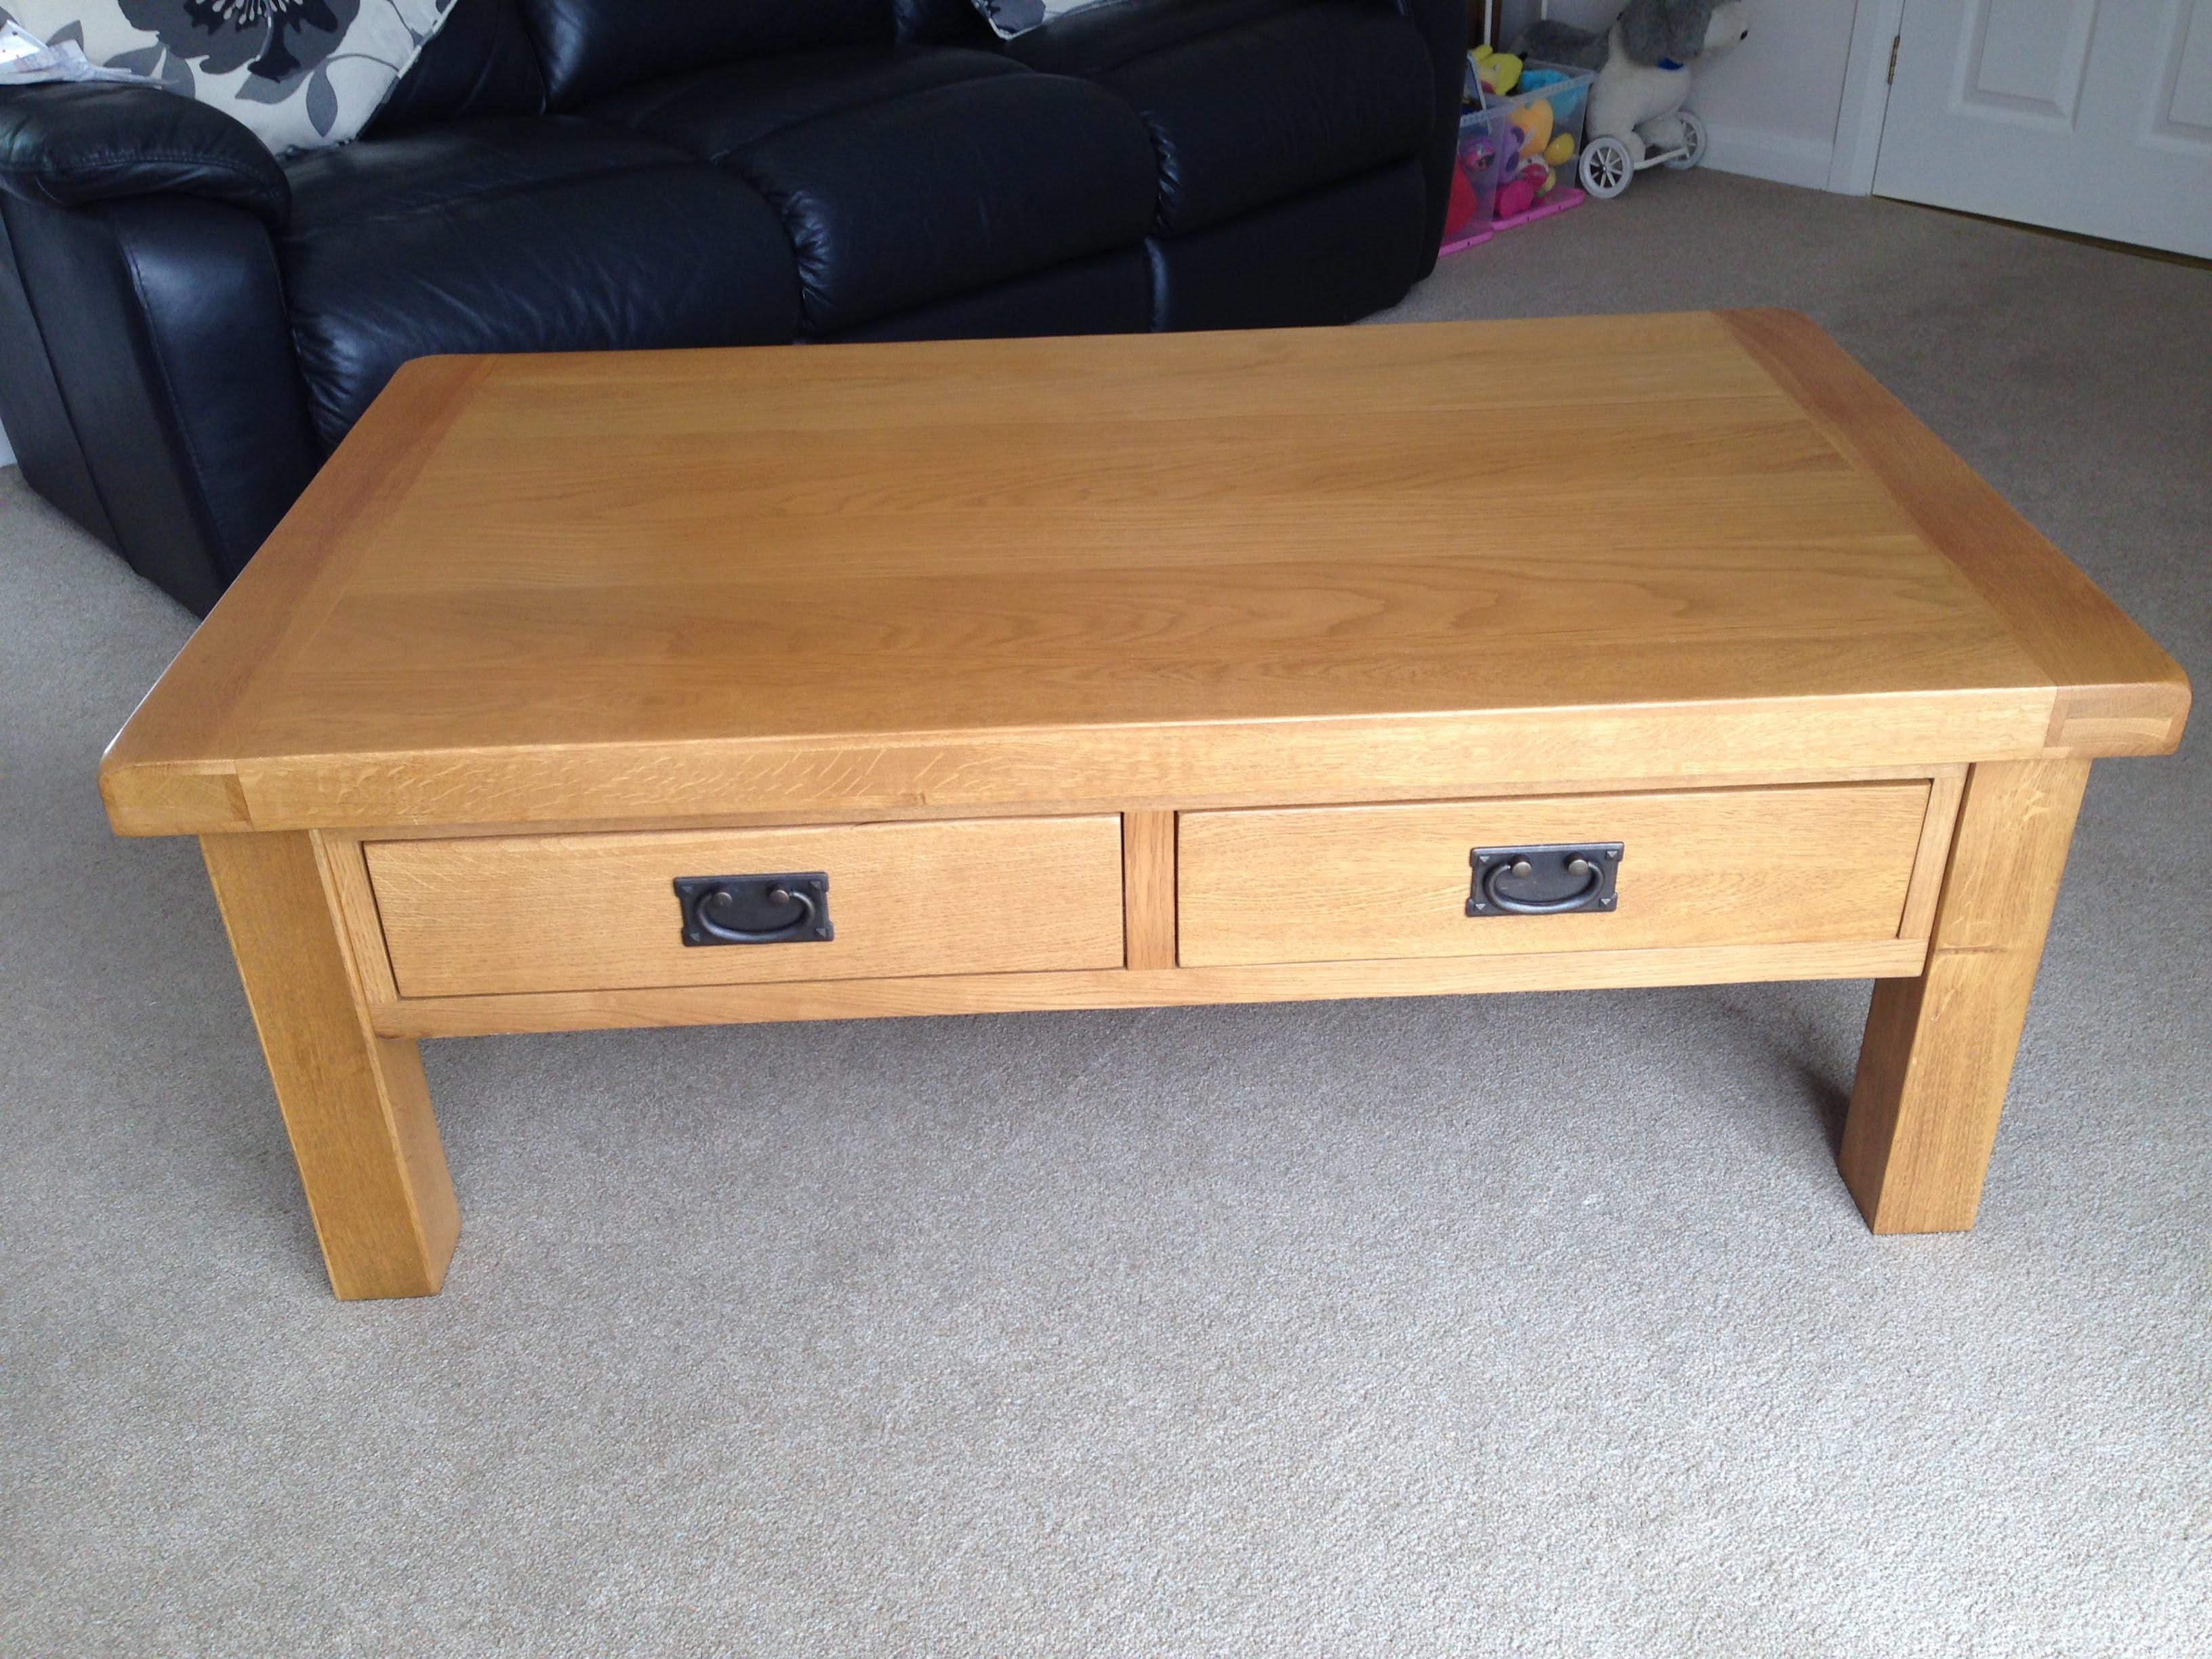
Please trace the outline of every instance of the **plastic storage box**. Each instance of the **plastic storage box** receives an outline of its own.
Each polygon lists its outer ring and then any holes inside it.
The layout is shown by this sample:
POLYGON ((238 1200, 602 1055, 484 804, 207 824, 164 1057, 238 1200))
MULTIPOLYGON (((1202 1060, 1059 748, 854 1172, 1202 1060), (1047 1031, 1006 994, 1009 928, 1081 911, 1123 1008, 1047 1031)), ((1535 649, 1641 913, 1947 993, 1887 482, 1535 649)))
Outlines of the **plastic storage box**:
POLYGON ((1509 157, 1507 134, 1487 113, 1477 109, 1462 117, 1455 163, 1439 256, 1454 253, 1485 242, 1492 235, 1496 194, 1509 157))
POLYGON ((1458 163, 1441 252, 1447 254, 1486 240, 1493 230, 1510 228, 1574 206, 1584 199, 1575 181, 1594 73, 1531 61, 1511 94, 1497 96, 1483 93, 1470 65, 1468 84, 1471 104, 1460 125, 1458 163))

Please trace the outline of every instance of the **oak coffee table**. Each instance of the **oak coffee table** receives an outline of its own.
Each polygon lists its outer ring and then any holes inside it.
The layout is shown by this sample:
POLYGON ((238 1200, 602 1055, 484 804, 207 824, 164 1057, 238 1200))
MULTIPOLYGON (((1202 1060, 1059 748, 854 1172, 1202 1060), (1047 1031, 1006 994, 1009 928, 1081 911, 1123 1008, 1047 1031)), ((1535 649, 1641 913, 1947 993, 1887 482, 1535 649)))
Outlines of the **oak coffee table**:
POLYGON ((1757 312, 1255 333, 420 361, 395 379, 112 744, 100 783, 118 831, 200 836, 337 1295, 419 1296, 439 1289, 459 1226, 416 1039, 600 1027, 1836 977, 1878 980, 1839 1157, 1844 1179, 1876 1232, 1970 1227, 2090 759, 2172 750, 2190 703, 2185 676, 2120 611, 1802 317, 1757 312))

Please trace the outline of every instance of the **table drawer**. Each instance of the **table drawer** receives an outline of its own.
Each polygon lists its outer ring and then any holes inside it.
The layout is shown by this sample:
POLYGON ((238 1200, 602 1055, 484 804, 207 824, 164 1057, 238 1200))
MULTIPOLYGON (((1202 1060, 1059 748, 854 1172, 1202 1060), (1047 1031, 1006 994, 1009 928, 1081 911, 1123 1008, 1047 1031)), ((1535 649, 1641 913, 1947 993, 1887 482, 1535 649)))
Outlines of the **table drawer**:
POLYGON ((1179 961, 1187 967, 1706 945, 1875 941, 1897 938, 1931 794, 1929 782, 1917 781, 1393 805, 1184 813, 1178 823, 1179 961), (1471 856, 1479 849, 1579 843, 1621 846, 1611 909, 1545 915, 1468 914, 1477 881, 1471 856))
MULTIPOLYGON (((660 833, 550 836, 372 842, 363 849, 398 990, 410 997, 1119 967, 1123 955, 1119 818, 1096 816, 660 833), (807 926, 773 942, 687 944, 701 927, 676 890, 679 878, 784 875, 825 876, 826 939, 807 926)), ((757 903, 749 916, 715 902, 710 921, 764 932, 802 914, 797 902, 757 903)))

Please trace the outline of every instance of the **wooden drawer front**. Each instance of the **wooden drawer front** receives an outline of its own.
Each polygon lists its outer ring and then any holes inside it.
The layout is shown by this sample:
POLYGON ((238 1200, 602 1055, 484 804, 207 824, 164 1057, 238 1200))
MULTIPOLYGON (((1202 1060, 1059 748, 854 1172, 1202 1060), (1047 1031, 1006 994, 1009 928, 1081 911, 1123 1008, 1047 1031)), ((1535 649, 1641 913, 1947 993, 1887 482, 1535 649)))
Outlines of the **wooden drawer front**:
POLYGON ((1179 960, 1185 965, 1223 965, 1732 945, 1874 941, 1896 938, 1931 792, 1926 781, 1620 796, 1565 797, 1432 805, 1184 813, 1179 822, 1179 960), (1469 918, 1470 853, 1476 848, 1583 842, 1625 843, 1613 912, 1469 918))
POLYGON ((1119 967, 1123 954, 1119 818, 1100 816, 666 833, 554 836, 372 843, 364 849, 397 986, 404 997, 1119 967), (678 877, 826 872, 832 939, 763 945, 687 946, 673 881, 678 877))

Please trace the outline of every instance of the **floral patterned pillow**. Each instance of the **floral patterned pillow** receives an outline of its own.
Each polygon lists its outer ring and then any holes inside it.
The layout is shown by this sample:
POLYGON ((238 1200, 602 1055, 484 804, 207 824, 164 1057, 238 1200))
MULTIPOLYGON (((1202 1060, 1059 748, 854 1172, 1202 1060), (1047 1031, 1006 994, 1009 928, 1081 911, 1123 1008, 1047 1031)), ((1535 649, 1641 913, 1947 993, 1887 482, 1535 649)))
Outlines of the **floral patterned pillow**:
POLYGON ((974 4, 1000 38, 1012 39, 1061 16, 1094 4, 1109 3, 1111 0, 974 0, 974 4))
POLYGON ((0 13, 50 46, 74 40, 94 64, 139 73, 236 117, 280 155, 347 143, 362 131, 437 29, 454 0, 0 0, 0 13))

